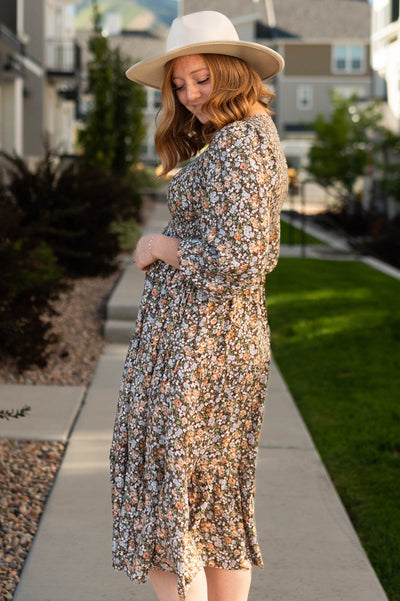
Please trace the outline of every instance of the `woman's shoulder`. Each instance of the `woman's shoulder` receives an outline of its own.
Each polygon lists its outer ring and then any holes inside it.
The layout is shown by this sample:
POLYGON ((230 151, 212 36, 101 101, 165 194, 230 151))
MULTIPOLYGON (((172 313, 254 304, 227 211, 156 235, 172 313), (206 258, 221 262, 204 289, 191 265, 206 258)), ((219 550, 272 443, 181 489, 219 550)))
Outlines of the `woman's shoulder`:
POLYGON ((229 147, 241 146, 247 142, 258 145, 264 141, 269 139, 275 132, 275 126, 269 114, 265 113, 261 114, 256 114, 243 119, 229 123, 218 131, 215 135, 210 145, 218 149, 225 149, 229 147))
POLYGON ((258 114, 228 124, 216 133, 206 150, 197 158, 197 172, 204 175, 207 180, 214 178, 219 171, 233 169, 237 164, 246 165, 245 169, 258 170, 261 165, 266 165, 266 158, 273 157, 274 164, 281 164, 285 163, 279 139, 274 123, 270 115, 266 114, 258 114))

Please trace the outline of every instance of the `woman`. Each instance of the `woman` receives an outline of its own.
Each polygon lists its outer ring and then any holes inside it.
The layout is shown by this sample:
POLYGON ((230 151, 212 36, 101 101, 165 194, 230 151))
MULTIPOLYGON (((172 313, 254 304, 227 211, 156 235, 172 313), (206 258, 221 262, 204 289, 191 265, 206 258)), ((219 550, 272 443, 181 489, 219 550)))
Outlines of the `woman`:
POLYGON ((171 220, 162 234, 142 236, 137 245, 135 257, 138 268, 147 272, 140 310, 124 369, 111 452, 114 528, 113 555, 115 568, 125 571, 133 581, 144 582, 148 574, 160 601, 245 601, 248 596, 252 565, 263 566, 254 523, 254 490, 256 457, 269 367, 269 337, 264 294, 264 275, 275 267, 279 250, 279 213, 287 187, 287 168, 268 107, 273 95, 260 82, 283 69, 282 57, 264 46, 240 41, 231 22, 220 13, 205 11, 175 19, 169 34, 166 53, 134 65, 127 71, 128 78, 163 90, 163 111, 155 139, 165 174, 179 163, 194 157, 170 182, 168 198, 171 220))

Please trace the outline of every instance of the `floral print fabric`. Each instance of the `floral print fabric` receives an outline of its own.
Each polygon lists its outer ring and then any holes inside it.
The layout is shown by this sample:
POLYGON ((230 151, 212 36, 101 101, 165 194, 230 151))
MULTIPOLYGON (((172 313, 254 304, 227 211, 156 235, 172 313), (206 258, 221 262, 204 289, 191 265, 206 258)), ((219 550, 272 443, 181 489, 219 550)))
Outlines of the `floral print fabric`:
POLYGON ((216 134, 207 149, 184 168, 171 180, 168 196, 171 219, 163 234, 181 239, 178 251, 180 270, 158 260, 147 273, 135 331, 128 352, 121 385, 111 452, 111 470, 114 532, 113 541, 113 564, 116 569, 124 570, 133 581, 144 582, 149 569, 159 568, 177 573, 179 598, 184 600, 187 589, 199 569, 208 566, 229 569, 250 568, 252 564, 263 567, 254 520, 255 467, 270 360, 269 335, 264 294, 264 276, 276 266, 279 252, 279 214, 287 187, 287 169, 274 124, 268 115, 257 115, 228 125, 216 134))

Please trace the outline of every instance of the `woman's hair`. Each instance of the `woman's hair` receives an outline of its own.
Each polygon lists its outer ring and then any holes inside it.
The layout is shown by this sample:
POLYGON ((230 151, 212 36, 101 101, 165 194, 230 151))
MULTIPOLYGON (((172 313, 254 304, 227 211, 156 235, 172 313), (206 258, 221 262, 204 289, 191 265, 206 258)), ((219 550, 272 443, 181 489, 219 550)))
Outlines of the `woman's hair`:
POLYGON ((207 123, 203 124, 179 102, 172 83, 174 60, 170 61, 166 64, 162 89, 163 104, 161 116, 155 137, 156 148, 161 159, 163 170, 161 175, 165 175, 179 163, 192 157, 208 143, 216 132, 229 123, 248 117, 252 106, 257 102, 261 103, 269 113, 269 107, 274 95, 262 82, 258 74, 244 60, 226 55, 203 54, 204 59, 210 71, 211 91, 202 108, 211 117, 207 123))

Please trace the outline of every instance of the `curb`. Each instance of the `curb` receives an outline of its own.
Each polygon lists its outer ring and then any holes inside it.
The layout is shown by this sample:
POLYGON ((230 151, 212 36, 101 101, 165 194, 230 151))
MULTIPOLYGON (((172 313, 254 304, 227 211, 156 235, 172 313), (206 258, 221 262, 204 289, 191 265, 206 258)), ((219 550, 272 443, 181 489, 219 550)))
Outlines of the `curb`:
POLYGON ((283 253, 279 256, 311 258, 360 261, 368 265, 372 268, 396 279, 400 279, 400 269, 397 268, 381 260, 371 256, 355 254, 347 242, 334 234, 327 232, 314 224, 307 223, 303 223, 300 218, 291 218, 281 214, 281 220, 299 229, 303 227, 306 234, 309 234, 319 239, 338 252, 334 253, 330 256, 329 249, 324 251, 319 245, 305 244, 304 246, 300 245, 292 245, 286 244, 281 246, 283 253))

